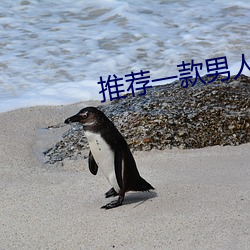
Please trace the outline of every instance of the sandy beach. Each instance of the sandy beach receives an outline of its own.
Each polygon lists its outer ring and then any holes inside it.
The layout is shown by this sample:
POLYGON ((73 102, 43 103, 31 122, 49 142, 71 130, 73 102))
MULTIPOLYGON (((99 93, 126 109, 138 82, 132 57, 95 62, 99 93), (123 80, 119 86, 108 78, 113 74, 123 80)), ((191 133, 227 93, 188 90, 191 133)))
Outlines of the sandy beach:
POLYGON ((87 159, 79 161, 66 160, 61 164, 43 164, 42 152, 56 143, 68 128, 67 126, 57 129, 46 130, 46 127, 60 123, 86 106, 100 104, 92 102, 86 102, 68 106, 27 108, 0 114, 1 139, 0 162, 0 249, 154 249, 249 249, 250 243, 250 143, 237 146, 217 146, 199 149, 184 150, 174 149, 161 151, 155 150, 147 152, 133 152, 141 175, 155 187, 155 192, 145 193, 127 193, 123 206, 108 211, 99 208, 108 202, 103 195, 110 187, 107 181, 100 171, 95 177, 88 170, 87 159))

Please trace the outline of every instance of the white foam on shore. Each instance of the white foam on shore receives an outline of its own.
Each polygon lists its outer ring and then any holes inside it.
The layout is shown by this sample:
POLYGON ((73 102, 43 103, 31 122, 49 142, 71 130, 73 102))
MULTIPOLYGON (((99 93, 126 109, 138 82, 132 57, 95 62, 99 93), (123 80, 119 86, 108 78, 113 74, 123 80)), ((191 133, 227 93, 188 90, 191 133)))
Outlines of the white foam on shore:
MULTIPOLYGON (((150 71, 150 79, 179 75, 177 65, 184 61, 189 63, 192 59, 197 63, 202 63, 205 67, 205 60, 226 55, 231 75, 237 74, 240 68, 241 55, 245 54, 246 61, 250 59, 250 51, 247 49, 250 41, 249 17, 250 3, 240 0, 236 2, 231 0, 200 1, 196 0, 184 1, 180 0, 174 1, 133 1, 99 0, 95 1, 77 0, 73 2, 68 0, 55 2, 50 0, 32 1, 12 1, 2 0, 0 8, 0 69, 1 73, 0 86, 0 112, 6 111, 18 108, 39 105, 55 105, 71 103, 93 99, 102 100, 101 89, 97 83, 101 75, 105 80, 110 75, 116 74, 120 78, 131 72, 150 71)), ((245 67, 243 74, 250 75, 250 71, 245 67)), ((156 84, 166 84, 166 80, 156 84)), ((203 69, 202 74, 206 73, 203 69)))

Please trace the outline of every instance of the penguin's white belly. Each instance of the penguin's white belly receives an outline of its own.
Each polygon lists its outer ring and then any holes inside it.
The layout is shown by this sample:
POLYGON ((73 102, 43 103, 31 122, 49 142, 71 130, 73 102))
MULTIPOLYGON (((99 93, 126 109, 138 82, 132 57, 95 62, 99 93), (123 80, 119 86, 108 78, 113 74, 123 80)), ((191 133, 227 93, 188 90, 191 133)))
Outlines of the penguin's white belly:
POLYGON ((114 187, 115 190, 118 194, 120 189, 116 178, 114 160, 114 153, 113 151, 103 138, 99 134, 86 131, 85 134, 87 138, 90 148, 91 151, 96 163, 103 173, 104 175, 108 180, 112 187, 114 187))

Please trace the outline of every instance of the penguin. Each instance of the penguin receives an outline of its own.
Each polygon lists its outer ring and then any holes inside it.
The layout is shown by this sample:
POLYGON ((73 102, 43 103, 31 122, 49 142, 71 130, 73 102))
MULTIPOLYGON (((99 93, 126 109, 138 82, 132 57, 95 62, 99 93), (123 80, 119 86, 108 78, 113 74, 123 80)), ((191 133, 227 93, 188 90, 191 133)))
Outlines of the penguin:
POLYGON ((136 163, 127 143, 125 139, 113 124, 102 111, 94 107, 86 107, 81 110, 75 115, 66 119, 64 123, 68 124, 76 122, 80 123, 82 126, 90 148, 88 163, 90 172, 95 176, 100 168, 106 178, 112 187, 109 191, 105 193, 105 198, 118 196, 118 199, 111 202, 101 207, 101 208, 108 209, 114 208, 122 205, 125 197, 125 193, 129 191, 147 191, 155 189, 148 182, 141 177, 137 168, 136 163))

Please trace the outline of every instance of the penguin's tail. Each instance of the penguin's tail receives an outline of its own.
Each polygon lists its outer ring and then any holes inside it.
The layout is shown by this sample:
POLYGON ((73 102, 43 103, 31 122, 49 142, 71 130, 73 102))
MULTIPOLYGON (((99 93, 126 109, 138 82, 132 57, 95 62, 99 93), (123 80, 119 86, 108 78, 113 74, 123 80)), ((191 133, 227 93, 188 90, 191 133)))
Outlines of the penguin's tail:
POLYGON ((131 191, 145 191, 154 190, 154 187, 151 185, 145 180, 140 176, 139 177, 136 182, 133 186, 131 191))

